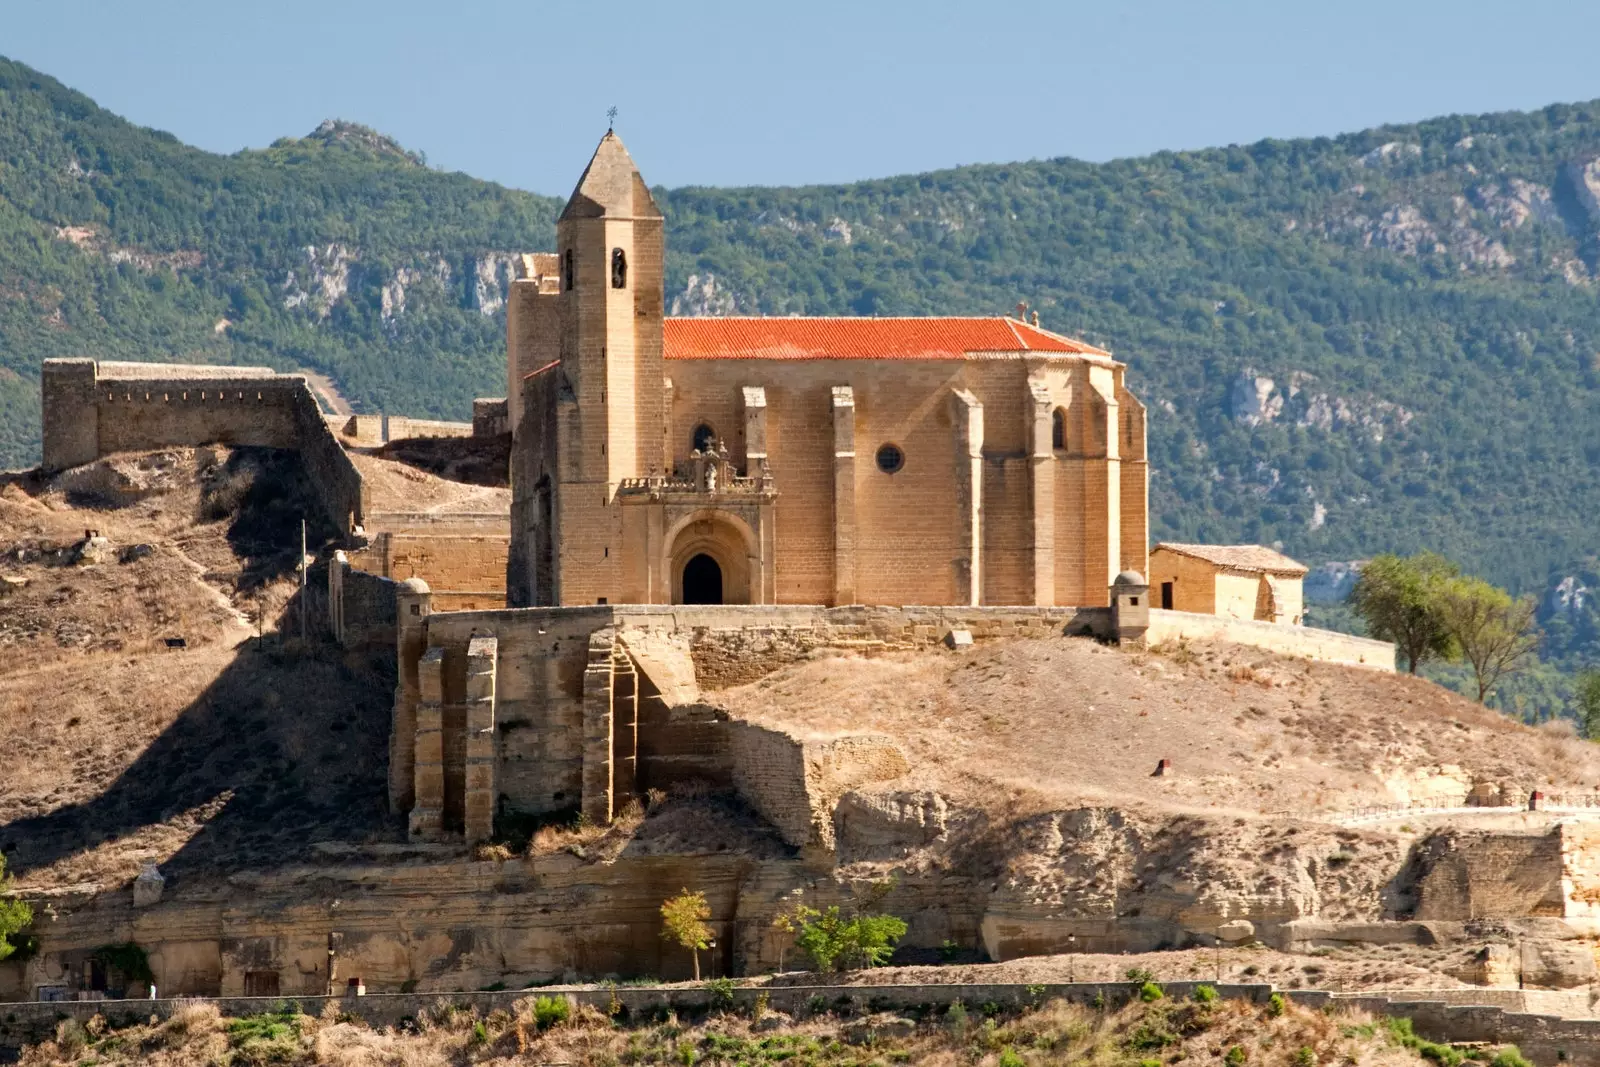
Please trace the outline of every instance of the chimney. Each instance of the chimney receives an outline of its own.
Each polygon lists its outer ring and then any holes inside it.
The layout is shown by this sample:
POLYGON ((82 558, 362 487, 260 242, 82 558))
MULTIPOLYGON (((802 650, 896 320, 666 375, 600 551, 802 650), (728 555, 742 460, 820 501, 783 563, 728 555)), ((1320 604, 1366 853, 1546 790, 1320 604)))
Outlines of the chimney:
POLYGON ((1019 301, 1016 307, 1016 318, 1020 321, 1026 321, 1028 306, 1026 302, 1019 301))

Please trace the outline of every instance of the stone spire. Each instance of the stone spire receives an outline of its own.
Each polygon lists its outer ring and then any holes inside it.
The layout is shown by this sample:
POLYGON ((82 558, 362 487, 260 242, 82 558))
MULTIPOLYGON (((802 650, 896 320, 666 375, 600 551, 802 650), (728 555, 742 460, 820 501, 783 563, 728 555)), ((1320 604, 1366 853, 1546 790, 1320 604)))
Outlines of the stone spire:
POLYGON ((639 172, 621 140, 613 131, 608 130, 600 142, 561 215, 561 219, 609 217, 639 217, 660 218, 661 214, 639 172))

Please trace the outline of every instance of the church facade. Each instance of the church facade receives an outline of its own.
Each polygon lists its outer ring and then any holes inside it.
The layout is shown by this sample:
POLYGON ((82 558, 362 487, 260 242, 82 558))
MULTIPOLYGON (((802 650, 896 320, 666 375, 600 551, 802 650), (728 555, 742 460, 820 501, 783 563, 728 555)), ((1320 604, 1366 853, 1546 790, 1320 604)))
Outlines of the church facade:
POLYGON ((664 315, 664 219, 620 139, 607 133, 558 221, 556 252, 525 257, 508 308, 508 405, 513 428, 512 531, 507 593, 510 606, 697 603, 784 604, 1104 605, 1118 572, 1147 570, 1148 520, 1145 408, 1124 386, 1124 367, 1105 352, 1016 317, 852 318, 669 318, 664 315))

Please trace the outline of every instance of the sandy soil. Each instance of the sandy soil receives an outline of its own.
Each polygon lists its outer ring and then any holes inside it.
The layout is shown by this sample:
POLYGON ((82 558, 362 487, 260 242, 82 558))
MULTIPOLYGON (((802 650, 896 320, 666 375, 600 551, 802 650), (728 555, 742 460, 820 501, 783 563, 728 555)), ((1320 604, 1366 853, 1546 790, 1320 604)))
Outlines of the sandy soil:
POLYGON ((1176 656, 1124 651, 1086 639, 996 641, 962 653, 863 655, 829 654, 714 696, 734 714, 814 737, 850 732, 886 734, 904 747, 919 775, 955 796, 1019 790, 1037 793, 1051 803, 1108 803, 1165 810, 1248 814, 1337 809, 1368 803, 1415 800, 1480 781, 1576 792, 1600 792, 1600 750, 1567 734, 1525 727, 1430 683, 1405 676, 1290 659, 1238 646, 1196 646, 1176 656), (1172 774, 1152 777, 1160 759, 1172 760, 1172 774))

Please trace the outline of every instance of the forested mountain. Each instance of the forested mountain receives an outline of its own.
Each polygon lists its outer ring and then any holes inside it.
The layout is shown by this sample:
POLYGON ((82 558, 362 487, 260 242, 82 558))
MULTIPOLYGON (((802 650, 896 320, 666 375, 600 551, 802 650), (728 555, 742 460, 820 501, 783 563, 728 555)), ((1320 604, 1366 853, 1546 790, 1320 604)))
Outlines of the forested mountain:
MULTIPOLYGON (((1563 647, 1589 646, 1596 634, 1584 580, 1595 572, 1600 488, 1600 109, 1600 102, 1383 128, 1334 138, 1279 141, 1094 164, 1065 160, 980 166, 831 187, 657 190, 669 220, 668 303, 677 314, 999 313, 1027 300, 1049 326, 1107 346, 1131 365, 1130 384, 1151 405, 1152 511, 1156 538, 1275 543, 1311 563, 1431 547, 1514 589, 1542 592, 1571 577, 1546 614, 1563 647)), ((326 371, 358 406, 463 419, 473 396, 502 394, 502 303, 511 253, 549 248, 558 201, 435 170, 373 130, 338 122, 260 150, 218 157, 125 122, 37 71, 0 62, 0 466, 36 458, 38 363, 48 355, 253 362, 326 371)))

